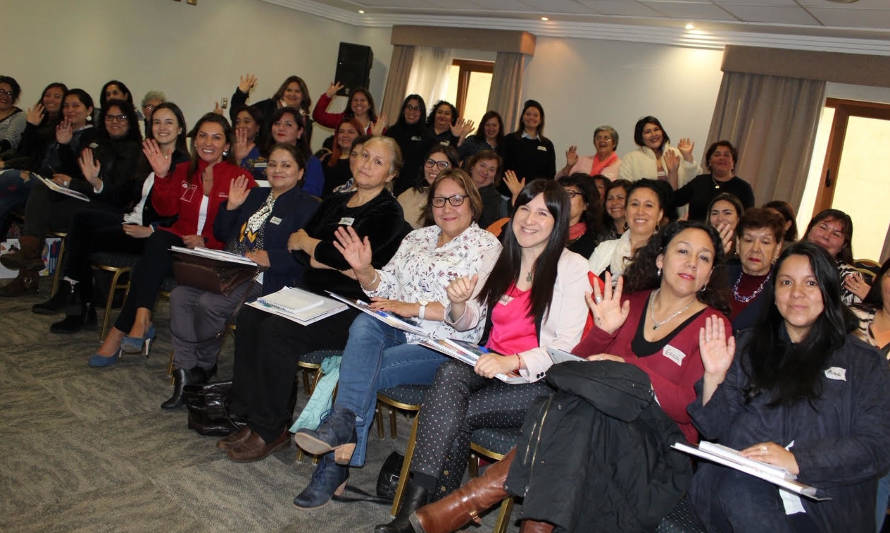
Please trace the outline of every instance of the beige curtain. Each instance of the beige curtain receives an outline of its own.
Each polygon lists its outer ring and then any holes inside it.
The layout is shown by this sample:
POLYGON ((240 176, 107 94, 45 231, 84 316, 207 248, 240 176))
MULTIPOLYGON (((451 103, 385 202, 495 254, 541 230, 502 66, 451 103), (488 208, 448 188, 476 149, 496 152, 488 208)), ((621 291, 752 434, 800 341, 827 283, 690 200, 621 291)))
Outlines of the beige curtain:
POLYGON ((520 53, 506 52, 498 52, 496 57, 491 84, 487 109, 497 111, 503 118, 506 132, 514 131, 516 126, 522 90, 522 85, 526 56, 520 53))
POLYGON ((398 118, 402 103, 405 96, 409 77, 414 59, 415 47, 406 45, 394 45, 382 103, 379 109, 381 114, 385 116, 388 124, 394 124, 398 118))
POLYGON ((774 199, 786 200, 798 209, 805 188, 813 145, 825 91, 825 81, 732 72, 725 71, 718 96, 705 149, 713 142, 723 139, 729 140, 738 148, 739 156, 736 166, 736 174, 752 185, 758 205, 774 199))

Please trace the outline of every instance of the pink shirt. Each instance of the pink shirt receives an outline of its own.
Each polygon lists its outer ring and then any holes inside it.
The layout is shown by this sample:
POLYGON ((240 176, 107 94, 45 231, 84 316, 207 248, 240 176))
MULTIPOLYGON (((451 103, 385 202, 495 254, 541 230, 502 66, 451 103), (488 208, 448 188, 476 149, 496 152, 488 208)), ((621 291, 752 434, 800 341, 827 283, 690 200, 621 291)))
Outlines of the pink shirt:
POLYGON ((506 355, 520 353, 538 347, 538 340, 533 317, 527 315, 530 302, 530 291, 519 291, 515 286, 511 286, 492 311, 492 326, 487 346, 491 351, 506 355))

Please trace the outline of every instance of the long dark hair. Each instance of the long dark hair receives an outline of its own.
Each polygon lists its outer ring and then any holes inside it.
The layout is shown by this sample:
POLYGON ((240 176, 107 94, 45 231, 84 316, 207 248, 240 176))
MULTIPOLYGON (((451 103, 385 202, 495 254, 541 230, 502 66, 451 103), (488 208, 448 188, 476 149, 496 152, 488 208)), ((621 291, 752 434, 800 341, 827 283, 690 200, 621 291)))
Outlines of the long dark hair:
MULTIPOLYGON (((186 140, 187 132, 187 125, 183 114, 179 106, 172 102, 167 101, 162 103, 155 107, 152 117, 154 117, 154 112, 161 109, 168 109, 174 114, 177 120, 178 126, 181 130, 177 137, 174 151, 183 154, 188 154, 188 148, 186 140)), ((153 139, 153 128, 151 122, 146 132, 146 139, 153 139)))
POLYGON ((616 180, 609 182, 605 189, 605 191, 602 199, 603 213, 602 219, 603 221, 603 228, 611 231, 614 226, 614 220, 608 213, 606 209, 605 202, 606 202, 610 191, 616 188, 622 188, 625 192, 625 209, 626 207, 626 201, 632 184, 629 180, 623 179, 616 179, 616 180))
POLYGON ((118 80, 110 80, 103 85, 101 89, 100 96, 100 108, 105 108, 108 102, 106 95, 106 91, 108 87, 112 85, 116 85, 122 92, 126 93, 126 101, 133 105, 133 100, 132 93, 126 85, 122 82, 118 80))
POLYGON ((496 141, 499 148, 502 144, 503 138, 505 134, 505 129, 503 119, 497 111, 489 110, 483 116, 475 133, 475 136, 482 141, 486 141, 485 128, 485 123, 494 118, 498 119, 499 127, 496 141))
POLYGON ((883 276, 885 275, 890 267, 890 259, 887 259, 880 268, 866 297, 863 299, 863 303, 874 306, 878 309, 881 309, 884 303, 881 284, 883 276))
POLYGON ((575 187, 581 192, 584 200, 587 204, 587 208, 580 218, 587 226, 587 232, 591 232, 595 235, 599 234, 602 228, 602 200, 600 199, 598 189, 589 175, 584 173, 574 173, 570 175, 561 177, 557 180, 560 185, 564 187, 575 187))
POLYGON ((307 160, 311 154, 309 143, 306 133, 306 123, 304 115, 297 108, 291 107, 283 107, 276 110, 268 123, 268 131, 264 131, 266 144, 264 148, 263 153, 267 156, 272 145, 277 142, 274 138, 271 132, 272 126, 282 118, 285 114, 289 114, 293 116, 295 121, 302 132, 296 143, 299 150, 303 152, 307 160))
POLYGON ((807 227, 802 240, 807 240, 810 232, 814 226, 827 219, 835 219, 843 225, 844 242, 843 246, 835 259, 850 264, 854 262, 852 250, 853 222, 850 216, 843 211, 835 209, 825 209, 812 218, 807 227))
POLYGON ((545 317, 549 309, 558 272, 558 262, 568 240, 568 225, 570 208, 568 194, 555 180, 536 179, 527 184, 518 195, 510 221, 504 227, 502 238, 503 248, 485 284, 477 297, 477 301, 487 304, 489 311, 518 279, 521 267, 521 248, 512 229, 512 221, 517 209, 528 203, 539 194, 542 194, 548 210, 554 218, 554 225, 544 250, 536 260, 527 316, 532 317, 545 317))
POLYGON ((764 204, 762 207, 772 209, 780 213, 786 222, 792 222, 785 234, 783 239, 786 243, 790 243, 796 241, 798 231, 796 221, 796 216, 793 208, 789 202, 781 200, 774 200, 764 204))
POLYGON ((213 112, 208 112, 200 118, 194 127, 187 135, 192 138, 191 160, 187 179, 190 184, 192 177, 198 167, 198 159, 197 150, 195 146, 195 140, 200 129, 204 123, 211 122, 219 125, 222 127, 226 141, 229 145, 228 153, 224 152, 223 160, 233 164, 237 164, 234 159, 234 152, 232 149, 234 142, 234 131, 228 120, 221 115, 213 112))
POLYGON ((407 127, 416 127, 423 128, 426 115, 426 105, 424 100, 419 94, 410 94, 404 100, 399 113, 399 116, 394 126, 407 127), (414 124, 408 124, 404 117, 405 109, 410 101, 414 100, 418 101, 419 113, 418 123, 414 124))
POLYGON ((426 160, 436 153, 443 153, 450 162, 449 168, 458 168, 460 163, 460 157, 455 147, 438 144, 434 144, 428 151, 425 156, 413 188, 418 192, 423 192, 427 190, 430 185, 426 180, 425 175, 425 164, 426 160))
POLYGON ((624 272, 624 292, 629 293, 645 290, 652 290, 660 286, 661 278, 656 263, 657 256, 664 253, 675 236, 686 229, 699 229, 708 235, 714 248, 714 260, 712 264, 712 270, 708 283, 696 293, 696 298, 701 302, 729 315, 726 276, 724 265, 725 256, 720 235, 714 228, 700 221, 677 221, 669 224, 648 240, 646 245, 638 249, 634 254, 631 262, 624 272))
POLYGON ((138 125, 139 120, 132 103, 122 100, 112 99, 106 101, 104 106, 101 108, 98 120, 101 126, 99 129, 101 137, 105 139, 111 139, 105 126, 105 119, 110 108, 114 107, 118 107, 127 120, 128 127, 127 132, 122 140, 134 141, 141 144, 142 136, 138 125))
POLYGON ((343 119, 356 117, 351 107, 353 99, 356 94, 363 94, 366 98, 368 102, 368 110, 367 112, 369 119, 372 123, 377 121, 376 109, 373 97, 368 89, 357 87, 350 90, 347 101, 347 105, 343 115, 343 119))
POLYGON ((540 123, 536 129, 536 135, 542 140, 546 139, 543 134, 545 123, 545 114, 542 105, 537 101, 529 98, 524 104, 519 117, 519 124, 517 129, 513 134, 516 138, 520 138, 525 132, 526 127, 524 123, 524 114, 528 109, 533 107, 539 111, 540 117, 540 123))
POLYGON ((772 396, 770 405, 789 405, 801 400, 814 400, 822 394, 822 373, 831 355, 845 343, 847 335, 856 325, 852 314, 841 300, 841 281, 834 259, 818 245, 807 242, 797 242, 788 247, 781 255, 776 264, 776 273, 780 270, 783 262, 793 255, 807 256, 817 282, 823 300, 823 310, 802 340, 797 343, 791 342, 785 332, 785 320, 774 303, 754 328, 746 350, 750 362, 750 368, 745 369, 749 379, 749 386, 745 392, 748 401, 761 393, 768 393, 772 396))
POLYGON ((308 88, 304 80, 300 77, 296 75, 291 75, 284 80, 272 97, 276 107, 281 100, 287 88, 291 83, 296 82, 300 87, 302 95, 300 104, 300 108, 304 113, 308 114, 312 100, 309 93, 308 88))

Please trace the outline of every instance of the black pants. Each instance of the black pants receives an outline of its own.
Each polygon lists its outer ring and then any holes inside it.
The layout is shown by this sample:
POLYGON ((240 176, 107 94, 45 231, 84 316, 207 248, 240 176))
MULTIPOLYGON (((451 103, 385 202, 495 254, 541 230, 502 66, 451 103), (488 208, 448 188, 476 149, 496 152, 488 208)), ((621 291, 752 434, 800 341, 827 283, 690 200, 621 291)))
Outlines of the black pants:
POLYGON ((74 213, 82 210, 101 211, 116 213, 119 218, 123 214, 120 210, 98 201, 85 202, 54 192, 40 182, 34 182, 25 207, 25 221, 22 230, 23 235, 32 236, 42 238, 50 231, 68 232, 74 213))
POLYGON ((152 310, 165 277, 172 275, 172 256, 169 249, 173 245, 184 246, 183 240, 179 236, 167 231, 157 230, 146 240, 142 255, 132 271, 130 290, 126 300, 115 323, 115 328, 121 331, 128 332, 132 327, 135 320, 136 310, 141 307, 152 310))
POLYGON ((459 487, 463 476, 470 450, 470 438, 473 430, 486 427, 497 428, 521 428, 529 407, 536 398, 550 394, 551 390, 544 382, 524 384, 507 384, 496 379, 490 379, 477 375, 472 367, 462 362, 450 360, 440 366, 431 389, 426 392, 419 420, 416 446, 410 470, 438 478, 436 493, 431 496, 437 499, 459 487))
POLYGON ((267 443, 277 438, 286 429, 292 414, 289 409, 299 355, 322 349, 341 350, 345 347, 350 325, 359 312, 351 308, 307 326, 302 326, 284 318, 249 307, 244 305, 236 318, 235 357, 229 407, 232 413, 246 417, 252 430, 258 433, 267 443))

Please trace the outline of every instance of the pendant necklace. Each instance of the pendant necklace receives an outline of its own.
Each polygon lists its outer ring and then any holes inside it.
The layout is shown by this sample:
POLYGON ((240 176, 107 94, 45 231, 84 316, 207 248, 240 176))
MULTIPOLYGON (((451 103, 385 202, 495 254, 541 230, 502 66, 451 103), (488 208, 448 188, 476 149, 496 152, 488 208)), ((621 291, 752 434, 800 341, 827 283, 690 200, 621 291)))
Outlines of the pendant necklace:
POLYGON ((721 187, 719 182, 711 175, 712 182, 715 190, 720 190, 721 187))
POLYGON ((743 296, 739 294, 738 289, 744 273, 741 271, 733 286, 732 291, 733 298, 737 301, 743 303, 747 303, 756 298, 761 293, 771 276, 771 270, 761 283, 750 296, 743 296))
POLYGON ((695 300, 694 298, 682 308, 672 314, 665 319, 660 321, 656 320, 654 316, 653 306, 654 298, 659 291, 653 291, 650 296, 649 300, 648 311, 649 317, 652 323, 652 330, 656 330, 676 317, 686 311, 695 300))

